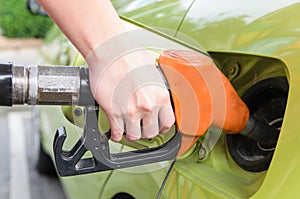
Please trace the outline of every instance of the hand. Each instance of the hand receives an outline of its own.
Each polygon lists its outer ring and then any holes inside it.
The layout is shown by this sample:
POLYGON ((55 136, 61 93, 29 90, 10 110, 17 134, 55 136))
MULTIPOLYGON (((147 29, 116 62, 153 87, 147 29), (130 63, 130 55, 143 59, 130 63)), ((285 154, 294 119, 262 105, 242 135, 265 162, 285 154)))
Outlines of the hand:
POLYGON ((96 100, 106 113, 110 124, 112 134, 110 138, 114 141, 120 141, 125 131, 127 140, 136 140, 140 138, 154 138, 159 132, 164 133, 168 131, 174 123, 175 119, 170 100, 169 93, 158 71, 155 67, 155 56, 144 49, 121 56, 114 60, 105 60, 102 53, 96 50, 89 55, 86 59, 89 66, 89 73, 91 90, 96 100))

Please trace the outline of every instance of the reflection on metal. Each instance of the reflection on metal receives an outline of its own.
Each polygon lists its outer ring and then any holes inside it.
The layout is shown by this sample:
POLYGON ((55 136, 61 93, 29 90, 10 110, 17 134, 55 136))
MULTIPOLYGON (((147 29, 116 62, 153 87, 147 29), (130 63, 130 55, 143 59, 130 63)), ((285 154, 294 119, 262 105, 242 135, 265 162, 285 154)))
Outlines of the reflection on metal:
POLYGON ((59 66, 55 67, 51 66, 13 66, 13 104, 32 104, 30 105, 39 104, 63 104, 70 105, 74 103, 78 103, 80 90, 80 84, 79 67, 73 67, 59 66))

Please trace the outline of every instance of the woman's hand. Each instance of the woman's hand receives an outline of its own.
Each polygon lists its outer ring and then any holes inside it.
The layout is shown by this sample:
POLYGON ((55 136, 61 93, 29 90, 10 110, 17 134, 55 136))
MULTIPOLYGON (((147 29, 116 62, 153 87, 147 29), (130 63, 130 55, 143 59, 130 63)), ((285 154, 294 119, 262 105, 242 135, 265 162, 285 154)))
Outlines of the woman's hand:
POLYGON ((104 110, 108 118, 110 125, 112 134, 111 139, 114 141, 120 141, 125 131, 127 140, 136 140, 140 138, 154 138, 159 132, 164 133, 168 131, 175 121, 168 91, 161 76, 155 66, 155 56, 144 49, 129 53, 113 60, 106 61, 101 52, 96 48, 86 59, 89 66, 90 84, 92 93, 99 104, 104 110))

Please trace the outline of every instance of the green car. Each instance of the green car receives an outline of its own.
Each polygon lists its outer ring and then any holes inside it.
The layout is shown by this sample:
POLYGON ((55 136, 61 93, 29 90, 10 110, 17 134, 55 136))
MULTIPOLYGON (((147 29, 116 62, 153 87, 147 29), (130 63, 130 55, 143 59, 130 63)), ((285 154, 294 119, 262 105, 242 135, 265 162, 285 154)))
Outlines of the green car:
MULTIPOLYGON (((300 149, 300 121, 297 125, 300 107, 300 31, 300 1, 275 0, 267 1, 248 0, 242 1, 227 0, 221 1, 187 0, 183 1, 177 0, 123 0, 121 1, 112 1, 124 23, 130 30, 142 30, 158 38, 156 46, 160 45, 160 39, 165 42, 162 48, 184 48, 208 53, 219 68, 227 77, 249 108, 252 115, 277 129, 279 133, 276 147, 264 148, 256 142, 239 135, 219 134, 218 129, 212 127, 182 156, 177 159, 174 165, 169 162, 162 162, 123 169, 60 178, 67 196, 71 199, 128 199, 132 198, 141 199, 162 198, 160 199, 207 198, 300 198, 300 159, 297 154, 300 149)), ((43 171, 49 170, 45 155, 54 160, 52 145, 56 129, 64 125, 67 130, 68 136, 65 145, 66 149, 72 146, 82 135, 83 120, 82 107, 74 106, 41 106, 38 111, 41 148, 39 167, 43 171)), ((52 64, 85 65, 82 58, 55 26, 49 34, 41 51, 46 62, 52 64)), ((109 143, 114 152, 158 145, 164 142, 165 137, 158 137, 152 140, 142 140, 134 142, 109 143)), ((107 128, 107 121, 99 121, 103 128, 107 128)))

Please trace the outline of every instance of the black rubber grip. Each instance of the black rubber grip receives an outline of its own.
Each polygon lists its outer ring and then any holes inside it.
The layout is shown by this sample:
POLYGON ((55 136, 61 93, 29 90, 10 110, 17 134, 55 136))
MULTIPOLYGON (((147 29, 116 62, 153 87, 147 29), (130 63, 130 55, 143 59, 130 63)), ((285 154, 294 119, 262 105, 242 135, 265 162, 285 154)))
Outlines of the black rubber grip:
POLYGON ((3 106, 12 106, 12 68, 13 64, 9 62, 5 63, 1 63, 0 61, 0 105, 3 106))

